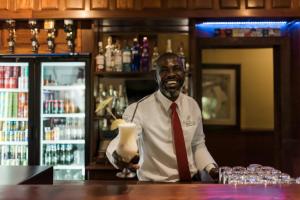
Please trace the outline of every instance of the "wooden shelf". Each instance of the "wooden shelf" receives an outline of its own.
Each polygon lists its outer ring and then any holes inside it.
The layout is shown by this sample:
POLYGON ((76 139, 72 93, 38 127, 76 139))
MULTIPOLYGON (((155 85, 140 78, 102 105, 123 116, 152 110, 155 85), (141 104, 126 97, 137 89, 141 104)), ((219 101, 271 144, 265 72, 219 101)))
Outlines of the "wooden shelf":
POLYGON ((155 75, 155 71, 150 71, 152 72, 96 72, 95 75, 99 77, 106 78, 118 78, 135 79, 143 79, 154 80, 155 75))

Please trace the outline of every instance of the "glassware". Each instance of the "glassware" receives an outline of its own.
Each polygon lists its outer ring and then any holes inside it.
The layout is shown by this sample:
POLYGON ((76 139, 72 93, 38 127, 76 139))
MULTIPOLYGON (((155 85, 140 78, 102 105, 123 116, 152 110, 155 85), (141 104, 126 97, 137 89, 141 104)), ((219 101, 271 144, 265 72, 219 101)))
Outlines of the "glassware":
POLYGON ((266 185, 275 184, 300 184, 300 177, 296 178, 291 178, 289 174, 284 173, 279 170, 269 166, 263 166, 259 164, 252 164, 247 167, 239 166, 232 167, 224 166, 219 167, 219 183, 226 184, 231 184, 235 185, 240 184, 262 184, 266 185))
POLYGON ((226 166, 223 166, 219 167, 219 183, 221 183, 225 184, 224 180, 224 176, 227 171, 231 171, 232 170, 231 167, 226 166))
MULTIPOLYGON (((137 133, 136 124, 132 123, 124 123, 119 125, 119 133, 120 137, 118 145, 116 150, 117 154, 121 156, 124 162, 129 163, 137 154, 138 149, 136 141, 137 133)), ((135 173, 130 171, 128 168, 124 168, 122 172, 117 173, 116 175, 121 178, 131 178, 135 177, 135 173)))

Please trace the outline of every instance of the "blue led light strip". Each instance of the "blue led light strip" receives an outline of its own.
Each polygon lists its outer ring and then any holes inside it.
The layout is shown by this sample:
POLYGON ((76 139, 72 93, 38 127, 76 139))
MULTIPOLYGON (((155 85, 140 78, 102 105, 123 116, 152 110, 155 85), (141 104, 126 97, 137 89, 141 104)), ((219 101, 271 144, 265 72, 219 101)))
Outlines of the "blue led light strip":
POLYGON ((287 24, 287 21, 249 21, 251 22, 247 21, 228 21, 226 22, 205 22, 198 24, 196 24, 196 26, 201 25, 228 25, 226 24, 231 25, 253 25, 258 24, 256 25, 263 24, 267 24, 272 25, 270 24, 279 25, 283 25, 287 24))

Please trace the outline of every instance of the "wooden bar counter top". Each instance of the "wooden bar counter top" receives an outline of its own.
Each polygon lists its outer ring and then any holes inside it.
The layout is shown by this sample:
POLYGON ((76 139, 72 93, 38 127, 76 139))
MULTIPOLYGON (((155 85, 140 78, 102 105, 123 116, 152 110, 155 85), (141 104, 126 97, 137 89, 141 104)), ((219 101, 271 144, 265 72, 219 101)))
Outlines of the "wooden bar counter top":
POLYGON ((242 200, 247 199, 256 200, 279 199, 300 199, 300 185, 270 185, 266 186, 262 185, 232 185, 210 184, 159 184, 129 183, 101 182, 103 183, 83 184, 74 184, 40 185, 28 185, 6 186, 0 186, 0 199, 6 200, 10 199, 27 200, 31 200, 35 199, 40 200, 101 200, 111 199, 126 200, 130 199, 149 200, 171 199, 178 200, 187 199, 185 200, 204 199, 215 200, 227 199, 225 200, 234 199, 242 200))

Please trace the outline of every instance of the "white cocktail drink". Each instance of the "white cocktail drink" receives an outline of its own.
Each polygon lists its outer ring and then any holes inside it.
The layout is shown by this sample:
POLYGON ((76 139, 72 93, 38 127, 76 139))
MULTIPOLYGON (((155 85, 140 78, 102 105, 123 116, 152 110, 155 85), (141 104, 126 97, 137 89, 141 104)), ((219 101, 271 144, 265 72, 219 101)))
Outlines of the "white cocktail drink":
POLYGON ((129 163, 133 157, 137 155, 138 148, 137 145, 136 141, 137 135, 137 129, 135 124, 133 123, 124 123, 119 125, 119 142, 116 151, 122 158, 124 162, 128 162, 129 163))

